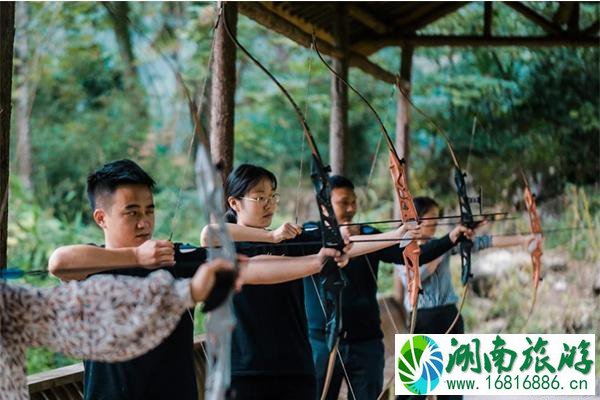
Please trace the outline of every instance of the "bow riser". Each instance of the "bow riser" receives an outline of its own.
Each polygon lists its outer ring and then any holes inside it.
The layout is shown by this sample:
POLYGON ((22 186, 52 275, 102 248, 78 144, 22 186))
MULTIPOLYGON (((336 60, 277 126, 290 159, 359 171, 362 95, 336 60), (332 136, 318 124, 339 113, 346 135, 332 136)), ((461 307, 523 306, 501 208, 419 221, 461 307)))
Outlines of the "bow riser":
MULTIPOLYGON (((230 390, 231 382, 231 335, 235 325, 232 301, 232 290, 225 294, 226 301, 207 315, 205 327, 207 342, 207 369, 205 395, 206 400, 222 400, 232 398, 230 390)), ((208 147, 206 147, 207 140, 196 128, 195 132, 200 141, 195 166, 196 184, 200 200, 204 203, 207 225, 216 224, 216 228, 211 228, 210 236, 216 238, 221 247, 217 248, 213 247, 208 249, 207 257, 209 261, 219 257, 231 261, 237 270, 237 257, 235 248, 224 222, 223 210, 224 198, 218 174, 212 162, 208 147)))
MULTIPOLYGON (((404 159, 399 159, 394 151, 390 151, 390 172, 393 180, 396 193, 398 197, 402 222, 404 223, 419 222, 418 214, 414 205, 412 196, 408 189, 408 184, 406 174, 404 159)), ((406 272, 407 282, 407 287, 409 294, 410 304, 415 311, 418 304, 418 297, 421 292, 421 282, 419 270, 419 265, 420 247, 413 239, 403 250, 403 255, 406 272)))
POLYGON ((395 189, 398 196, 402 221, 403 223, 414 222, 418 223, 419 219, 413 200, 411 193, 409 192, 404 159, 398 160, 391 151, 390 153, 390 171, 394 184, 395 189))
MULTIPOLYGON (((475 224, 470 204, 471 202, 468 196, 465 178, 466 175, 457 166, 454 173, 454 177, 459 204, 460 208, 461 222, 462 225, 470 229, 475 229, 475 224)), ((473 244, 471 240, 462 240, 459 245, 459 249, 461 258, 461 281, 463 285, 466 285, 468 281, 472 276, 471 269, 471 252, 473 244)))
POLYGON ((414 241, 413 241, 403 249, 403 257, 406 270, 407 282, 407 287, 409 294, 410 303, 414 310, 417 307, 418 297, 421 292, 421 282, 419 268, 419 264, 420 246, 414 241))
MULTIPOLYGON (((534 196, 528 186, 526 186, 524 192, 524 201, 529 215, 531 231, 533 234, 541 236, 542 232, 541 221, 540 221, 534 196)), ((531 257, 533 269, 533 281, 536 289, 541 279, 541 257, 543 253, 542 243, 541 241, 537 241, 535 249, 531 252, 531 257)))

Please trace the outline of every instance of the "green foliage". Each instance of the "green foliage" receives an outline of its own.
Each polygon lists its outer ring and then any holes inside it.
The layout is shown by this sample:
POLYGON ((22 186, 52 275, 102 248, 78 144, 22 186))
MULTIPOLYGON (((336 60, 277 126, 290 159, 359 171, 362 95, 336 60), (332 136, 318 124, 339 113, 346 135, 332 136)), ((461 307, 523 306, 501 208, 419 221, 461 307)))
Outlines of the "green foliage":
MULTIPOLYGON (((33 191, 22 189, 15 174, 11 178, 9 237, 9 264, 30 269, 44 268, 53 249, 68 243, 102 242, 101 231, 94 226, 84 192, 86 176, 104 163, 119 158, 134 158, 157 179, 158 187, 155 196, 157 207, 155 237, 196 243, 205 220, 198 199, 193 168, 194 148, 188 108, 171 68, 177 68, 199 104, 206 100, 210 79, 209 62, 216 11, 214 3, 130 3, 130 33, 138 79, 132 86, 106 9, 99 3, 29 3, 30 17, 26 30, 31 40, 29 59, 39 60, 25 77, 17 69, 14 85, 31 80, 34 101, 29 120, 32 140, 33 191)), ((522 182, 518 167, 523 167, 541 204, 549 210, 543 217, 558 227, 598 226, 598 191, 600 135, 600 60, 597 48, 528 49, 509 47, 505 48, 419 48, 415 51, 412 82, 412 99, 448 133, 473 190, 482 186, 485 209, 510 209, 516 203, 522 208, 522 182)), ((235 117, 235 163, 259 163, 276 173, 284 197, 274 225, 295 218, 297 186, 300 198, 312 197, 309 177, 310 155, 293 111, 276 86, 239 51, 235 117)), ((329 160, 330 75, 314 52, 270 32, 240 14, 238 25, 239 39, 256 55, 290 92, 304 111, 324 159, 329 160)), ((373 115, 356 95, 349 93, 348 175, 357 184, 360 220, 389 218, 394 202, 384 145, 377 151, 381 135, 373 115)), ((410 182, 413 194, 434 196, 447 211, 456 207, 450 157, 444 140, 427 119, 411 109, 410 182)), ((398 91, 352 68, 349 81, 370 100, 393 137, 398 91)), ((418 33, 430 34, 481 34, 482 3, 471 3, 418 33)), ((589 231, 564 231, 545 237, 549 248, 563 247, 583 261, 597 260, 599 228, 589 231)), ((544 33, 503 4, 494 4, 494 35, 539 35, 544 33)), ((30 372, 58 365, 67 360, 44 350, 28 352, 30 372)), ((390 71, 399 71, 400 50, 388 47, 369 58, 390 71)), ((588 26, 597 18, 598 4, 581 4, 581 26, 588 26)), ((391 289, 391 267, 383 266, 379 277, 382 291, 391 289)), ((550 18, 558 5, 540 2, 528 4, 550 18)), ((509 295, 493 310, 498 316, 515 307, 509 295)), ((16 133, 11 142, 11 172, 16 172, 16 133)), ((476 310, 465 309, 468 324, 477 318, 476 310)), ((206 103, 201 116, 205 128, 210 125, 206 103)), ((202 330, 201 313, 196 313, 196 333, 202 330)), ((54 279, 30 281, 40 285, 57 284, 54 279)), ((514 227, 522 229, 528 225, 522 221, 514 227)), ((23 93, 13 90, 15 99, 23 93)))
POLYGON ((77 360, 67 357, 66 357, 60 353, 53 353, 44 348, 29 348, 26 350, 27 368, 28 374, 33 374, 76 363, 77 360))

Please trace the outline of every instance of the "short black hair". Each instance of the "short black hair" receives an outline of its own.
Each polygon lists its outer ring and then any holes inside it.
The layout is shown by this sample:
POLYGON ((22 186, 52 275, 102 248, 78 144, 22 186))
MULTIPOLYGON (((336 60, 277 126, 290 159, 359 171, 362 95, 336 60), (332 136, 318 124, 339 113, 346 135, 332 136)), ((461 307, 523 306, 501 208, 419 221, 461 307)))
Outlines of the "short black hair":
POLYGON ((441 217, 442 211, 439 205, 433 198, 424 196, 413 197, 413 202, 416 210, 419 217, 421 217, 434 208, 438 208, 441 217))
POLYGON ((346 188, 354 190, 356 188, 355 187, 351 180, 343 176, 339 175, 333 175, 329 177, 329 183, 332 190, 338 188, 346 188))
POLYGON ((114 193, 117 188, 122 185, 131 184, 141 185, 146 187, 152 191, 155 186, 155 182, 152 177, 133 161, 128 159, 113 161, 106 164, 96 171, 88 176, 87 181, 87 196, 92 210, 96 209, 97 201, 101 195, 114 193))

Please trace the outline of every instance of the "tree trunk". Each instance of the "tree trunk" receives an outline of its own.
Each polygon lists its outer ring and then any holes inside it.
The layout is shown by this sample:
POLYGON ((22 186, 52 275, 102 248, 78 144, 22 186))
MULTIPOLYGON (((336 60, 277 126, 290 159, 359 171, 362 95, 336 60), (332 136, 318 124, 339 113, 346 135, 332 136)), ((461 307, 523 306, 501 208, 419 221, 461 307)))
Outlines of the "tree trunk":
MULTIPOLYGON (((214 163, 220 167, 223 183, 233 167, 234 125, 234 113, 236 81, 236 46, 229 38, 224 26, 224 22, 222 18, 221 22, 215 31, 214 56, 212 64, 211 100, 210 133, 211 152, 214 163)), ((228 23, 233 35, 236 35, 237 15, 237 4, 228 2, 225 8, 228 23)))
POLYGON ((114 1, 112 2, 102 2, 103 6, 107 9, 110 20, 112 24, 119 50, 120 56, 125 65, 126 77, 130 82, 134 82, 137 78, 137 72, 131 39, 129 29, 129 6, 128 2, 122 2, 114 1))
POLYGON ((16 5, 15 16, 18 26, 17 33, 15 37, 15 45, 16 57, 19 61, 15 68, 16 80, 19 84, 16 93, 16 105, 15 112, 17 139, 17 165, 18 175, 23 186, 29 191, 33 190, 32 177, 32 163, 30 129, 30 113, 32 104, 32 94, 30 82, 30 73, 31 59, 29 55, 29 36, 27 31, 29 19, 28 3, 19 1, 16 5))
POLYGON ((15 6, 15 2, 2 2, 0 5, 0 268, 6 268, 7 260, 7 237, 8 215, 9 167, 11 100, 12 69, 13 65, 14 21, 15 6))
POLYGON ((120 57, 124 64, 125 74, 125 85, 126 89, 130 94, 135 107, 140 117, 147 117, 146 106, 144 102, 144 95, 138 72, 131 38, 129 10, 129 3, 125 1, 114 1, 112 2, 100 2, 106 9, 114 31, 119 50, 120 57))
MULTIPOLYGON (((330 163, 333 174, 337 174, 344 175, 346 163, 346 148, 348 132, 348 87, 337 77, 332 75, 331 80, 331 101, 332 105, 330 117, 330 163)), ((348 79, 348 27, 346 15, 346 6, 342 4, 335 4, 333 16, 335 45, 343 55, 339 58, 333 58, 332 64, 333 70, 347 81, 348 79)))

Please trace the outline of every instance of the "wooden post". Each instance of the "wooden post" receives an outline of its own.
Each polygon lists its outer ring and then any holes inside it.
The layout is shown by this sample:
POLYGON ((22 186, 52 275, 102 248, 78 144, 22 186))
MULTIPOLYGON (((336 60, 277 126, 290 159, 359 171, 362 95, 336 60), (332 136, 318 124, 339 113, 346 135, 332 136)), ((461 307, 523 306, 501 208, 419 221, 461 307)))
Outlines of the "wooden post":
MULTIPOLYGON (((212 67, 211 98, 210 139, 213 162, 221 167, 223 183, 233 167, 234 135, 234 114, 236 79, 236 45, 228 36, 222 19, 215 32, 215 40, 212 67)), ((224 9, 227 14, 227 23, 235 36, 237 29, 237 6, 235 2, 228 2, 224 9)))
POLYGON ((493 4, 492 2, 486 2, 488 1, 484 2, 484 36, 487 37, 491 37, 492 35, 493 12, 492 8, 493 4))
POLYGON ((29 57, 29 41, 27 29, 29 18, 29 4, 25 2, 18 2, 15 6, 15 18, 18 24, 16 30, 14 44, 15 58, 20 61, 15 67, 15 80, 19 81, 19 76, 21 77, 19 86, 16 90, 17 94, 15 101, 15 132, 17 136, 16 156, 17 160, 17 172, 23 186, 27 191, 32 192, 33 188, 32 175, 32 156, 31 141, 30 120, 32 96, 29 76, 32 63, 29 57))
MULTIPOLYGON (((396 121, 396 148, 399 153, 398 155, 406 160, 406 168, 408 172, 410 133, 409 135, 410 112, 411 105, 401 92, 399 87, 398 91, 396 121)), ((411 79, 412 61, 414 50, 413 46, 404 46, 402 50, 400 72, 400 85, 403 92, 410 97, 411 89, 411 79)), ((400 218, 400 211, 396 200, 394 208, 394 218, 400 218)))
MULTIPOLYGON (((330 163, 333 174, 344 174, 346 163, 346 148, 348 129, 348 90, 346 85, 338 78, 332 75, 331 82, 331 105, 332 103, 330 118, 330 141, 329 145, 330 153, 330 163)), ((332 68, 342 77, 348 81, 348 25, 346 5, 340 4, 335 4, 333 15, 333 29, 335 45, 341 52, 342 56, 338 58, 333 58, 332 68)))
POLYGON ((11 91, 12 79, 14 34, 15 32, 14 24, 15 2, 2 2, 0 5, 0 268, 6 268, 7 260, 7 247, 8 205, 9 179, 10 123, 11 117, 11 91))

